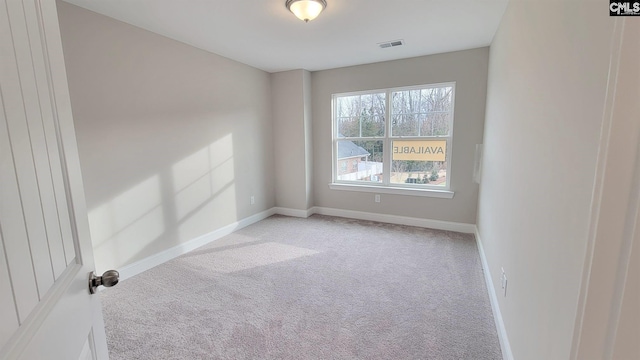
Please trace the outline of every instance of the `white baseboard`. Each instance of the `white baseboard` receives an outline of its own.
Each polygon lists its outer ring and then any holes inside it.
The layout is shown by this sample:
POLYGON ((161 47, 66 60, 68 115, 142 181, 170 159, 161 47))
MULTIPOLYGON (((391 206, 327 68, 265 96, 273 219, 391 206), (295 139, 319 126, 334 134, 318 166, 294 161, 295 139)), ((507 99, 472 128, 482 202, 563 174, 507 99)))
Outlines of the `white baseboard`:
POLYGON ((307 218, 312 215, 313 215, 313 208, 312 208, 305 210, 294 209, 288 208, 279 207, 276 207, 272 208, 275 212, 275 214, 283 215, 286 216, 303 218, 307 218))
POLYGON ((311 209, 313 213, 324 215, 349 218, 357 219, 412 226, 427 228, 473 234, 475 231, 475 225, 473 224, 416 218, 392 215, 375 213, 364 212, 321 207, 315 207, 311 209))
POLYGON ((491 306, 493 311, 494 319, 504 360, 513 360, 513 356, 505 327, 499 306, 497 296, 491 274, 486 257, 479 232, 476 226, 475 235, 477 244, 479 251, 488 292, 489 294, 491 306))
POLYGON ((255 223, 275 214, 275 207, 240 220, 209 233, 198 237, 181 244, 125 266, 119 269, 120 277, 121 281, 136 275, 175 258, 186 253, 232 233, 247 226, 255 223))

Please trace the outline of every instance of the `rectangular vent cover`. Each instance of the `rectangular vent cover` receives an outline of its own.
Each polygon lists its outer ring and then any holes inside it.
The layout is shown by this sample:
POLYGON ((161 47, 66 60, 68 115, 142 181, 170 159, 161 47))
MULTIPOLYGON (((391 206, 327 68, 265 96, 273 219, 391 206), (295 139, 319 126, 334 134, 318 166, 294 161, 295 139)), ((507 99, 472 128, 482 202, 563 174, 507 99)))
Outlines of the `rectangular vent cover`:
POLYGON ((392 41, 391 41, 379 43, 378 44, 380 48, 387 48, 399 46, 404 45, 404 40, 394 40, 392 41))

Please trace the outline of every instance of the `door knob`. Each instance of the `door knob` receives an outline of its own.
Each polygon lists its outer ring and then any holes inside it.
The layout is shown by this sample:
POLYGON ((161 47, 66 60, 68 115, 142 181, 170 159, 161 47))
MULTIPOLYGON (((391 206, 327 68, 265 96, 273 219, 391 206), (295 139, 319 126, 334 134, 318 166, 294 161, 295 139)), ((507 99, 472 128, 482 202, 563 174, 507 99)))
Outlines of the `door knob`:
POLYGON ((109 270, 104 272, 102 276, 96 276, 95 272, 92 271, 89 276, 89 290, 92 295, 96 292, 96 288, 99 286, 111 287, 117 284, 119 280, 119 275, 118 271, 114 270, 109 270))

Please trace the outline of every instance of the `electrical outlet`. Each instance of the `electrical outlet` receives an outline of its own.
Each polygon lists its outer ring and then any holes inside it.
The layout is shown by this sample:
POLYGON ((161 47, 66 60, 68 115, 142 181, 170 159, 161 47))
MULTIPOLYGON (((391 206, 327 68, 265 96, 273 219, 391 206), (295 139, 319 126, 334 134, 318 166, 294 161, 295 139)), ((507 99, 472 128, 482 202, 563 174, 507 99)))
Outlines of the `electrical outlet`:
POLYGON ((502 269, 501 267, 502 274, 501 275, 501 286, 503 290, 503 294, 506 298, 507 292, 507 277, 503 267, 502 269))
POLYGON ((250 196, 250 204, 253 205, 255 204, 255 198, 252 194, 252 196, 250 196))
POLYGON ((374 200, 376 203, 380 203, 381 199, 380 195, 379 194, 375 194, 374 199, 374 200))

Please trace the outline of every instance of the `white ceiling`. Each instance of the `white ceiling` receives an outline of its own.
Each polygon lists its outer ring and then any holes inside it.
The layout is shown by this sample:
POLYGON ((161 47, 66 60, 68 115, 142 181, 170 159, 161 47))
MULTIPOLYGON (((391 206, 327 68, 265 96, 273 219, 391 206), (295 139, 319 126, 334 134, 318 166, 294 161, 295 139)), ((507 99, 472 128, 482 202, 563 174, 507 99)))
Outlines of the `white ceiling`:
POLYGON ((327 0, 329 6, 314 20, 304 24, 285 8, 285 0, 64 0, 69 2, 130 24, 235 60, 269 72, 275 72, 294 69, 306 69, 312 71, 405 58, 489 46, 509 0, 327 0), (377 43, 403 38, 405 45, 381 50, 377 43))

